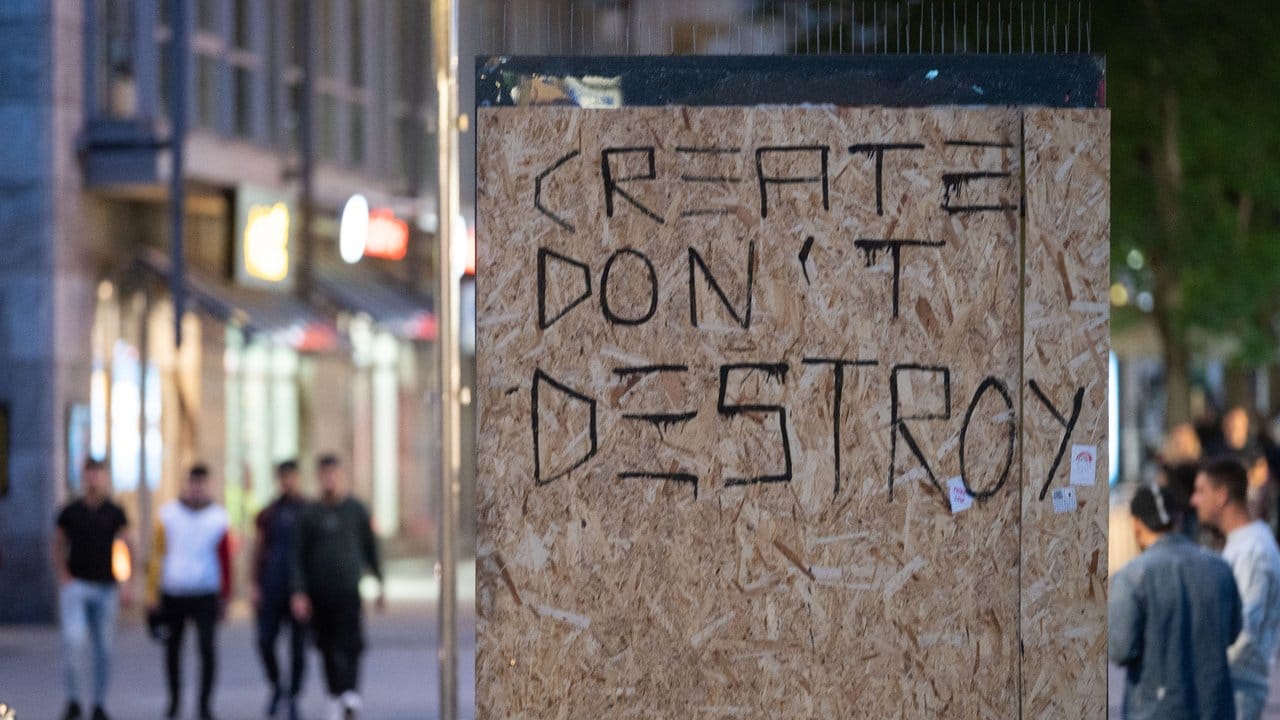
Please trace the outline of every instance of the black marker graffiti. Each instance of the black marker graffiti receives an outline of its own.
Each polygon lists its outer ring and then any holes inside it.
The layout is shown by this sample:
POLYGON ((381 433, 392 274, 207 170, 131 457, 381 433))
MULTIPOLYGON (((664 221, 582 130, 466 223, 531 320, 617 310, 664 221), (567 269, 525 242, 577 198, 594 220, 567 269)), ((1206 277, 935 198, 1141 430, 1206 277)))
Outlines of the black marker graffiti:
POLYGON ((757 175, 761 200, 761 218, 768 217, 768 186, 772 184, 788 184, 821 183, 823 210, 829 210, 829 195, 828 162, 829 147, 825 145, 808 145, 806 146, 770 146, 757 148, 755 154, 757 175), (802 152, 817 152, 820 157, 820 174, 813 176, 766 176, 763 166, 763 158, 768 153, 800 153, 802 152))
POLYGON ((980 500, 993 496, 1006 483, 1012 464, 1016 440, 1016 424, 1013 417, 1014 405, 1007 386, 997 378, 988 375, 975 392, 967 411, 960 433, 959 450, 960 474, 965 488, 969 495, 980 500), (969 482, 966 463, 967 432, 974 414, 984 394, 989 390, 995 390, 1005 402, 1009 419, 1008 423, 1007 444, 1004 465, 995 484, 987 490, 978 490, 969 482))
MULTIPOLYGON (((718 156, 723 155, 731 155, 740 152, 741 148, 692 147, 679 146, 675 148, 676 152, 681 154, 718 156)), ((726 183, 733 184, 740 183, 743 179, 735 176, 721 175, 700 175, 681 173, 681 180, 687 182, 713 183, 722 184, 726 183)))
MULTIPOLYGON (((734 175, 718 174, 702 174, 682 173, 680 179, 685 182, 723 184, 736 184, 742 182, 742 178, 734 175)), ((698 147, 679 146, 674 149, 679 154, 716 157, 727 155, 734 155, 741 152, 740 148, 698 147)), ((680 216, 685 218, 707 216, 718 216, 732 214, 732 210, 728 208, 699 208, 681 211, 680 216)))
MULTIPOLYGON (((673 413, 669 412, 655 413, 624 413, 622 417, 626 419, 646 422, 655 426, 661 434, 665 434, 665 430, 675 425, 687 422, 696 417, 697 411, 673 413)), ((634 376, 645 376, 662 373, 681 373, 689 371, 686 365, 665 364, 642 366, 627 366, 614 368, 613 373, 620 378, 626 378, 634 376)), ((628 390, 632 388, 644 378, 640 377, 630 381, 627 385, 628 390)))
POLYGON ((651 261, 643 253, 631 248, 624 248, 613 253, 606 262, 602 274, 600 284, 600 299, 602 312, 609 323, 615 325, 631 326, 643 324, 652 318, 656 311, 658 303, 658 285, 656 271, 651 261), (647 309, 641 315, 634 317, 623 317, 615 313, 611 307, 609 299, 608 286, 614 264, 619 258, 625 256, 636 257, 643 263, 648 275, 649 297, 647 309))
POLYGON ((569 257, 545 248, 539 248, 537 254, 537 299, 539 323, 539 327, 544 330, 548 328, 578 305, 587 300, 592 294, 592 289, 590 269, 586 264, 569 257), (547 309, 548 275, 548 259, 571 265, 582 271, 584 286, 582 293, 572 300, 562 308, 552 317, 548 317, 547 309))
POLYGON ((618 473, 618 478, 623 479, 655 479, 693 485, 693 496, 695 500, 698 498, 698 476, 690 473, 674 472, 669 473, 663 472, 626 471, 618 473))
POLYGON ((543 181, 567 162, 580 154, 579 150, 573 150, 560 158, 548 168, 535 177, 534 207, 543 214, 571 233, 575 233, 575 227, 565 219, 545 207, 542 202, 543 181))
POLYGON ((958 140, 945 140, 944 145, 952 147, 971 147, 992 148, 1009 149, 1013 148, 1013 144, 1005 141, 958 140))
POLYGON ((870 144, 857 144, 849 146, 850 154, 865 153, 875 161, 875 192, 877 215, 883 216, 883 193, 882 189, 883 159, 885 151, 922 150, 925 146, 919 143, 872 143, 870 144))
POLYGON ((641 147, 609 148, 602 151, 601 170, 604 187, 607 217, 612 218, 614 214, 614 196, 619 195, 647 216, 660 224, 665 224, 664 219, 655 212, 642 204, 633 196, 619 187, 619 182, 650 181, 656 179, 655 150, 653 146, 641 147), (633 154, 646 153, 648 170, 645 174, 614 177, 611 160, 612 156, 633 154))
POLYGON ((755 241, 750 241, 748 245, 746 298, 741 311, 735 308, 720 285, 713 276, 701 255, 692 246, 688 250, 688 283, 690 303, 690 322, 693 327, 699 327, 698 294, 695 278, 695 266, 700 269, 705 281, 720 299, 727 311, 742 328, 749 329, 751 322, 756 259, 755 254, 755 241))
POLYGON ((720 366, 720 386, 717 407, 719 413, 726 417, 753 412, 774 413, 778 416, 784 460, 784 469, 781 474, 746 477, 730 477, 725 479, 726 486, 733 486, 763 483, 791 482, 792 476, 792 461, 786 417, 786 409, 780 405, 758 404, 730 404, 726 401, 729 373, 740 370, 764 372, 769 378, 784 382, 788 366, 784 363, 735 363, 720 366))
POLYGON ((798 256, 807 285, 811 283, 807 264, 814 242, 814 236, 807 236, 798 256))
POLYGON ((597 454, 598 450, 597 419, 597 405, 596 400, 574 390, 566 385, 559 382, 540 369, 535 369, 531 392, 531 411, 534 453, 534 475, 535 485, 540 486, 546 485, 580 467, 597 454), (542 459, 540 437, 540 388, 545 383, 574 401, 584 403, 588 406, 590 416, 589 425, 589 438, 590 446, 586 453, 567 468, 548 477, 543 477, 542 459))
MULTIPOLYGON (((667 429, 694 419, 698 415, 696 411, 677 413, 624 413, 622 417, 628 420, 642 421, 653 425, 663 438, 667 429)), ((631 381, 628 387, 632 387, 646 376, 663 373, 687 372, 688 367, 683 365, 662 364, 658 365, 617 367, 613 369, 614 374, 620 378, 639 377, 631 381)), ((619 472, 618 478, 639 478, 660 479, 694 484, 694 499, 698 497, 697 476, 691 473, 679 472, 638 471, 619 472)))
POLYGON ((665 372, 688 372, 688 365, 666 364, 658 364, 660 365, 632 366, 618 367, 613 369, 613 373, 621 377, 631 375, 644 375, 665 372))
POLYGON ((889 250, 892 261, 893 280, 892 293, 893 318, 899 318, 900 294, 901 255, 902 247, 941 247, 946 244, 942 241, 934 241, 903 239, 856 239, 853 245, 863 251, 868 268, 876 263, 878 253, 886 249, 889 250))
POLYGON ((888 487, 890 500, 892 500, 896 473, 897 441, 900 435, 923 467, 930 481, 938 490, 944 504, 948 504, 946 494, 910 430, 906 424, 906 420, 950 420, 952 413, 951 398, 950 369, 944 366, 926 366, 914 364, 900 364, 892 367, 890 378, 891 420, 890 424, 891 446, 888 487), (944 409, 941 413, 904 416, 900 415, 898 375, 903 372, 921 372, 941 375, 944 389, 944 409))
POLYGON ((872 360, 852 360, 829 358, 804 358, 802 362, 807 365, 831 365, 834 373, 832 414, 834 457, 834 490, 833 495, 838 495, 841 487, 842 478, 841 473, 841 412, 844 378, 844 368, 849 367, 869 367, 878 365, 878 361, 872 360))
POLYGON ((958 205, 952 205, 952 194, 959 195, 974 180, 1010 178, 1010 172, 988 171, 971 172, 943 173, 942 178, 944 193, 944 198, 941 208, 952 214, 962 214, 984 212, 1000 212, 1019 209, 1017 203, 1000 202, 984 204, 958 205))
POLYGON ((1082 408, 1085 388, 1079 387, 1073 397, 1071 414, 1069 418, 1065 417, 1061 413, 1041 389, 1033 378, 1029 383, 1029 387, 1059 423, 1063 425, 1065 430, 1056 455, 1039 493, 1039 499, 1043 501, 1047 495, 1053 478, 1067 449, 1082 408))

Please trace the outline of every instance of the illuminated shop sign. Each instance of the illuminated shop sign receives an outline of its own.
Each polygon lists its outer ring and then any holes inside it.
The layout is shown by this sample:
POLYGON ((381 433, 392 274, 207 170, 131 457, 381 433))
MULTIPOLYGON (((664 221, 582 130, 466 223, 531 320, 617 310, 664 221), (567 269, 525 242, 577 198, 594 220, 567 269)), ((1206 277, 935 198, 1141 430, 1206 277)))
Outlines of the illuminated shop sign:
POLYGON ((408 224, 403 220, 397 218, 392 210, 384 208, 370 210, 367 245, 364 252, 365 256, 393 260, 400 260, 404 258, 407 251, 409 232, 408 224))
POLYGON ((272 287, 285 286, 290 279, 290 249, 294 223, 292 207, 289 200, 268 192, 242 188, 238 194, 236 247, 237 263, 237 280, 245 284, 272 287))
POLYGON ((393 210, 386 208, 370 208, 367 199, 362 195, 352 195, 345 205, 340 221, 339 240, 340 255, 345 262, 353 265, 363 257, 370 257, 398 261, 406 257, 409 235, 408 224, 396 216, 393 210))

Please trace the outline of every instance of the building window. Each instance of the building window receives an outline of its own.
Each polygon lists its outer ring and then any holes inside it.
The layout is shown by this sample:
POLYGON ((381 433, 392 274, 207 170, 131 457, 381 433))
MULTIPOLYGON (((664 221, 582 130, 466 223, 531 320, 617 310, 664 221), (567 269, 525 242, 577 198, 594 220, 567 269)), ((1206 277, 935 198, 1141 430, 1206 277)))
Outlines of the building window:
POLYGON ((207 129, 215 129, 217 124, 218 94, 218 63, 215 58, 205 55, 197 55, 196 88, 197 112, 196 122, 198 126, 207 129))
POLYGON ((364 144, 364 106, 362 102, 355 102, 350 105, 349 112, 350 146, 350 164, 355 167, 362 167, 365 161, 364 144))
POLYGON ((124 0, 107 0, 97 5, 100 14, 97 18, 96 58, 94 111, 114 118, 131 117, 137 115, 137 91, 134 70, 133 54, 135 50, 130 4, 124 0))
POLYGON ((220 31, 221 22, 219 16, 219 11, 221 7, 221 0, 196 0, 198 29, 207 32, 216 33, 220 31))
POLYGON ((315 18, 318 34, 318 42, 316 46, 320 53, 320 59, 319 74, 331 78, 338 77, 338 46, 333 32, 335 16, 333 0, 320 0, 313 5, 319 15, 315 18))
POLYGON ((242 137, 250 137, 253 133, 252 111, 254 106, 253 87, 253 81, 251 71, 247 69, 236 67, 233 72, 234 95, 235 101, 235 133, 242 137))
POLYGON ((320 133, 319 153, 322 158, 332 161, 338 161, 338 102, 331 95, 321 95, 319 99, 320 133))
POLYGON ((350 41, 349 50, 350 64, 350 79, 352 86, 359 88, 364 85, 364 63, 363 52, 364 48, 363 23, 364 4, 355 0, 349 0, 348 5, 348 28, 346 34, 350 41))
POLYGON ((252 50, 252 28, 254 20, 252 3, 247 0, 232 0, 234 6, 233 11, 233 26, 232 47, 243 50, 252 50))

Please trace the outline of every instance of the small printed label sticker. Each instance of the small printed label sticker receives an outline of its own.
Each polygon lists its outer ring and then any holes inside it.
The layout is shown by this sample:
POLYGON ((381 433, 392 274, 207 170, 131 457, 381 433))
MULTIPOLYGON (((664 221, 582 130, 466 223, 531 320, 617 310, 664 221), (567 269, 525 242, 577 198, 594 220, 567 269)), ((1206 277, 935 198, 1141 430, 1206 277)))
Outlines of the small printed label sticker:
POLYGON ((952 514, 961 512, 970 508, 973 503, 973 498, 968 492, 961 477, 957 476, 947 480, 947 488, 952 514))
POLYGON ((1078 506, 1074 488, 1070 487, 1054 489, 1052 493, 1052 500, 1055 513, 1075 512, 1078 506))
POLYGON ((1095 480, 1097 460, 1097 448, 1093 445, 1073 445, 1071 452, 1070 484, 1091 486, 1095 484, 1095 480))

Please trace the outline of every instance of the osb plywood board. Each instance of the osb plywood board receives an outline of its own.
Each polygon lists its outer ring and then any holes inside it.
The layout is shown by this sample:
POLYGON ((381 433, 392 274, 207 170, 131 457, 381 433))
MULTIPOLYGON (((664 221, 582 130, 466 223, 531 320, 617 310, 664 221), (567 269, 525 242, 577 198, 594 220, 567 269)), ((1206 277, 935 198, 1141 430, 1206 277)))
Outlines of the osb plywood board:
POLYGON ((1025 113, 1026 217, 1025 346, 1023 522, 1022 556, 1024 661, 1024 718, 1105 718, 1107 690, 1106 642, 1107 520, 1109 501, 1107 368, 1109 353, 1109 115, 1107 111, 1029 110, 1025 113))
POLYGON ((1020 113, 1016 110, 790 108, 480 109, 478 157, 478 591, 477 706, 481 718, 1011 718, 1018 714, 1021 327, 1020 286, 1020 113))

